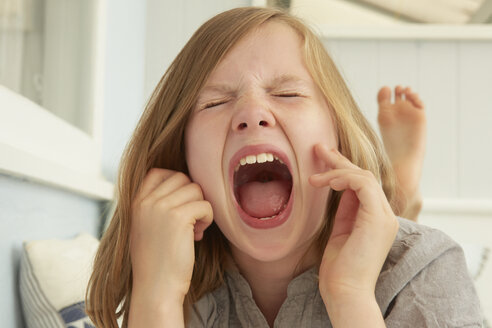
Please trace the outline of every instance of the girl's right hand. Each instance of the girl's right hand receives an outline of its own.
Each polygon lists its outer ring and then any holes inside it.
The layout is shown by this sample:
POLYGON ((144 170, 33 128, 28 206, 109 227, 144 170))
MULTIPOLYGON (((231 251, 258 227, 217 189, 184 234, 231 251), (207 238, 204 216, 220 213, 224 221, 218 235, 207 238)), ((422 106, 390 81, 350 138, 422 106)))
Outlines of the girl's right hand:
POLYGON ((194 263, 194 240, 201 240, 205 229, 212 223, 213 214, 211 204, 204 200, 201 188, 198 184, 192 182, 184 173, 158 168, 153 168, 146 175, 132 205, 132 213, 130 239, 130 252, 133 276, 132 304, 134 297, 141 296, 146 302, 167 303, 182 303, 190 285, 194 263))

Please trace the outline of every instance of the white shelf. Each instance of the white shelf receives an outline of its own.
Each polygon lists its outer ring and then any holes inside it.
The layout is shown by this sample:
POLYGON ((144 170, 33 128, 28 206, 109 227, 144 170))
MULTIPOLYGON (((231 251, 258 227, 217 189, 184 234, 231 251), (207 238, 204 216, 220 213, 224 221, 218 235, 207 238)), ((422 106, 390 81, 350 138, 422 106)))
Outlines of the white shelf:
POLYGON ((69 190, 92 198, 108 200, 113 198, 113 185, 102 177, 100 156, 101 148, 100 140, 88 135, 26 98, 0 85, 0 172, 9 175, 69 190))
POLYGON ((113 200, 114 186, 100 175, 77 171, 76 169, 64 166, 59 163, 38 157, 21 149, 15 149, 8 145, 0 143, 0 172, 7 175, 66 190, 97 200, 113 200))
POLYGON ((492 25, 477 24, 459 25, 425 24, 400 24, 396 25, 376 26, 353 26, 325 25, 315 26, 314 29, 322 38, 331 39, 384 39, 411 40, 488 40, 492 41, 492 25))

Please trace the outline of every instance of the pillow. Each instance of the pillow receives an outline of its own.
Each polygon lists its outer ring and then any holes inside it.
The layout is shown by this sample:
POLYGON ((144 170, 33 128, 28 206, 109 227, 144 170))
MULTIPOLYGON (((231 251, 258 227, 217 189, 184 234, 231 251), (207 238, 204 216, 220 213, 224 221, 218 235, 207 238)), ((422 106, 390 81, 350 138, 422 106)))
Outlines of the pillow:
POLYGON ((84 328, 94 327, 84 310, 85 292, 92 269, 92 263, 99 244, 98 240, 89 234, 81 234, 72 240, 46 240, 26 242, 23 245, 20 270, 20 291, 25 321, 28 328, 40 327, 53 328, 57 327, 84 328))
POLYGON ((469 243, 460 243, 464 253, 469 273, 473 280, 477 280, 480 276, 489 257, 490 249, 487 247, 481 245, 469 243))

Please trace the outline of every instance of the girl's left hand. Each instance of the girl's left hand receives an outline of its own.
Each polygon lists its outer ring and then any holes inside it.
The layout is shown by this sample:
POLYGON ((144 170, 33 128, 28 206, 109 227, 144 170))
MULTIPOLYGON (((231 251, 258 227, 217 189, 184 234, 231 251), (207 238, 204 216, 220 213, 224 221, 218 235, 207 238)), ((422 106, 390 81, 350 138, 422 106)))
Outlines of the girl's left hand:
POLYGON ((319 286, 321 295, 326 305, 344 301, 350 302, 354 300, 369 299, 375 300, 375 286, 381 269, 398 231, 398 222, 379 183, 370 171, 363 170, 352 163, 337 150, 329 150, 327 146, 319 144, 315 146, 315 154, 331 169, 326 172, 310 176, 310 183, 316 187, 329 187, 337 191, 345 190, 341 198, 335 217, 332 231, 323 256, 319 273, 319 286))

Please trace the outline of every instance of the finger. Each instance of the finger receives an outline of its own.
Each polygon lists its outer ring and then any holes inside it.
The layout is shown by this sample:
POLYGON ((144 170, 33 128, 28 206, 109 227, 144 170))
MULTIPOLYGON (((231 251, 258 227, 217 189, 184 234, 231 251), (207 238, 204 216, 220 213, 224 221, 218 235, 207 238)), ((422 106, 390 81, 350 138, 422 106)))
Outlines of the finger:
POLYGON ((314 146, 315 153, 318 158, 325 162, 329 167, 334 169, 339 168, 348 168, 359 169, 358 167, 345 157, 336 149, 329 149, 327 145, 322 144, 318 144, 314 146))
POLYGON ((213 220, 213 212, 211 204, 207 201, 203 200, 201 201, 190 202, 182 205, 178 208, 180 215, 184 218, 191 218, 190 222, 193 226, 194 234, 194 239, 198 241, 203 237, 203 232, 209 227, 213 220))
POLYGON ((349 168, 351 169, 335 169, 325 172, 319 174, 315 174, 310 177, 309 180, 312 185, 316 187, 325 187, 330 185, 330 181, 338 178, 344 175, 349 174, 355 174, 362 175, 366 174, 363 170, 356 168, 358 169, 349 168))
POLYGON ((381 187, 372 173, 368 171, 359 169, 358 170, 350 169, 338 169, 316 175, 311 176, 310 179, 311 184, 317 187, 323 187, 327 186, 336 191, 348 190, 349 189, 355 192, 362 206, 366 207, 368 209, 374 208, 379 204, 381 199, 385 199, 385 197, 381 187))
POLYGON ((203 200, 203 195, 202 190, 198 184, 194 183, 189 183, 168 194, 166 194, 155 201, 166 210, 181 206, 186 203, 203 200))
POLYGON ((174 193, 179 189, 190 184, 191 184, 190 178, 181 172, 175 172, 170 176, 166 180, 161 182, 146 198, 155 200, 156 201, 161 198, 165 197, 174 193))
POLYGON ((339 204, 335 217, 332 230, 330 237, 332 240, 338 236, 343 235, 350 234, 353 228, 356 218, 356 214, 359 208, 360 203, 355 192, 351 190, 347 190, 343 192, 339 204))
POLYGON ((356 174, 352 173, 341 175, 330 180, 329 185, 332 189, 337 191, 346 190, 350 190, 354 191, 360 203, 360 208, 368 213, 376 213, 381 211, 380 206, 386 199, 381 187, 373 176, 367 175, 356 174))
POLYGON ((403 87, 399 85, 397 87, 396 85, 395 92, 395 102, 398 101, 402 100, 403 87))
POLYGON ((151 168, 147 174, 144 178, 141 184, 137 193, 137 198, 142 199, 148 195, 158 186, 164 181, 177 172, 171 170, 159 168, 151 168))

